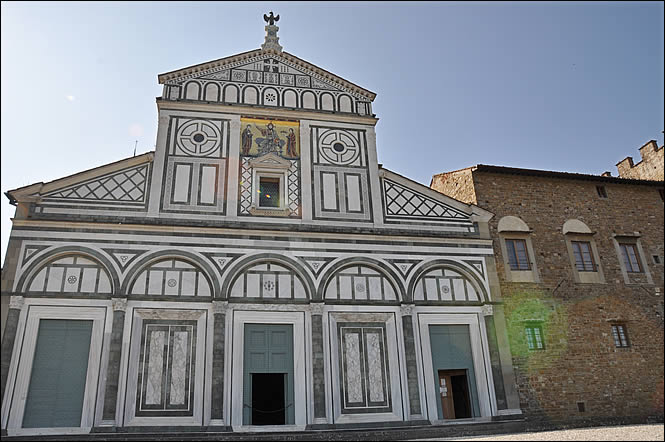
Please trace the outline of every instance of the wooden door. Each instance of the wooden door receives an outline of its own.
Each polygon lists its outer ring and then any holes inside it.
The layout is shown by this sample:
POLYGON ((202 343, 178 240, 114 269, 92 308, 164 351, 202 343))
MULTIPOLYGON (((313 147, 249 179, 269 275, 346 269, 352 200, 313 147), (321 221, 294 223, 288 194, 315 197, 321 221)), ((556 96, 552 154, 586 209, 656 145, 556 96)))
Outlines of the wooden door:
POLYGON ((455 413, 453 393, 452 391, 451 376, 447 371, 439 370, 439 392, 442 408, 443 415, 443 419, 455 419, 455 413))

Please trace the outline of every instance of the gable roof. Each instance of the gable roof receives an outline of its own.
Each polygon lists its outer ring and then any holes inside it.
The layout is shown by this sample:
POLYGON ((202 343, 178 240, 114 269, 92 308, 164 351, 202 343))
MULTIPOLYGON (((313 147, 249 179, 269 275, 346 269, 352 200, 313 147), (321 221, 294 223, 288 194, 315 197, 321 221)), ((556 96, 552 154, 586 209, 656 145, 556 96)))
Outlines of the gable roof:
POLYGON ((157 75, 160 85, 170 81, 178 81, 201 76, 213 73, 231 65, 246 62, 253 58, 268 55, 296 65, 302 68, 309 70, 331 82, 373 101, 376 97, 376 93, 357 85, 313 64, 285 51, 279 52, 273 49, 257 49, 222 58, 190 66, 161 74, 157 75))

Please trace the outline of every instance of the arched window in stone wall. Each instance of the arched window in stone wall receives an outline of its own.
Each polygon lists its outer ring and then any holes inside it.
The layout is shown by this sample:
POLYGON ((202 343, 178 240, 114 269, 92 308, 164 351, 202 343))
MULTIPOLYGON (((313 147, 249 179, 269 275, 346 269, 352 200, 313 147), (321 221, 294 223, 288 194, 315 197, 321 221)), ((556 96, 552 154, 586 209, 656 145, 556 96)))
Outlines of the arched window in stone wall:
POLYGON ((29 293, 68 294, 111 294, 113 290, 108 271, 99 263, 86 256, 78 255, 69 255, 56 258, 44 265, 32 278, 26 286, 29 293))
POLYGON ((138 275, 130 285, 129 296, 212 296, 213 291, 209 279, 201 268, 189 262, 176 258, 167 258, 150 264, 138 273, 138 275))
POLYGON ((240 271, 232 283, 229 298, 237 298, 281 300, 305 300, 309 298, 303 282, 300 277, 294 271, 279 263, 272 261, 253 264, 240 271))
POLYGON ((354 265, 352 266, 343 268, 331 276, 325 291, 324 300, 329 301, 335 301, 339 300, 348 301, 365 301, 369 300, 394 302, 399 301, 397 293, 398 293, 390 279, 380 271, 368 266, 360 265, 354 265))
POLYGON ((476 285, 469 278, 458 271, 449 267, 438 267, 428 271, 423 275, 419 279, 415 286, 413 296, 414 301, 445 302, 483 302, 483 297, 476 285))

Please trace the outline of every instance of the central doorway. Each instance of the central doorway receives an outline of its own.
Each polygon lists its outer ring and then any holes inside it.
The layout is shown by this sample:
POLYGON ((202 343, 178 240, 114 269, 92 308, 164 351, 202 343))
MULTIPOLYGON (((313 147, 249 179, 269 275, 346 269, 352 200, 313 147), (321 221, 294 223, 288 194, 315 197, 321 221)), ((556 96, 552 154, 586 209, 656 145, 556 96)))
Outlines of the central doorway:
POLYGON ((438 370, 439 380, 439 384, 443 419, 452 419, 471 418, 472 416, 468 383, 467 370, 438 370))
POLYGON ((294 405, 294 389, 293 326, 289 324, 244 324, 243 397, 243 425, 277 425, 294 424, 295 420, 294 405))

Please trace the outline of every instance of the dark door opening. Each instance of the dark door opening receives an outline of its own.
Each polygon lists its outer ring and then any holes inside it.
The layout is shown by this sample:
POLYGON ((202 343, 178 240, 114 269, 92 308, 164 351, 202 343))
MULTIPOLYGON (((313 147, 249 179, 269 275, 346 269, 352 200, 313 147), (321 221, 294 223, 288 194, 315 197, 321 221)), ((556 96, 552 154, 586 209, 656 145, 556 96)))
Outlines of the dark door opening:
POLYGON ((439 370, 439 391, 441 400, 443 416, 444 419, 450 419, 471 418, 472 414, 470 402, 470 396, 466 370, 439 370))
POLYGON ((285 403, 285 373, 251 373, 251 380, 252 401, 251 422, 252 425, 284 425, 286 416, 285 403))

